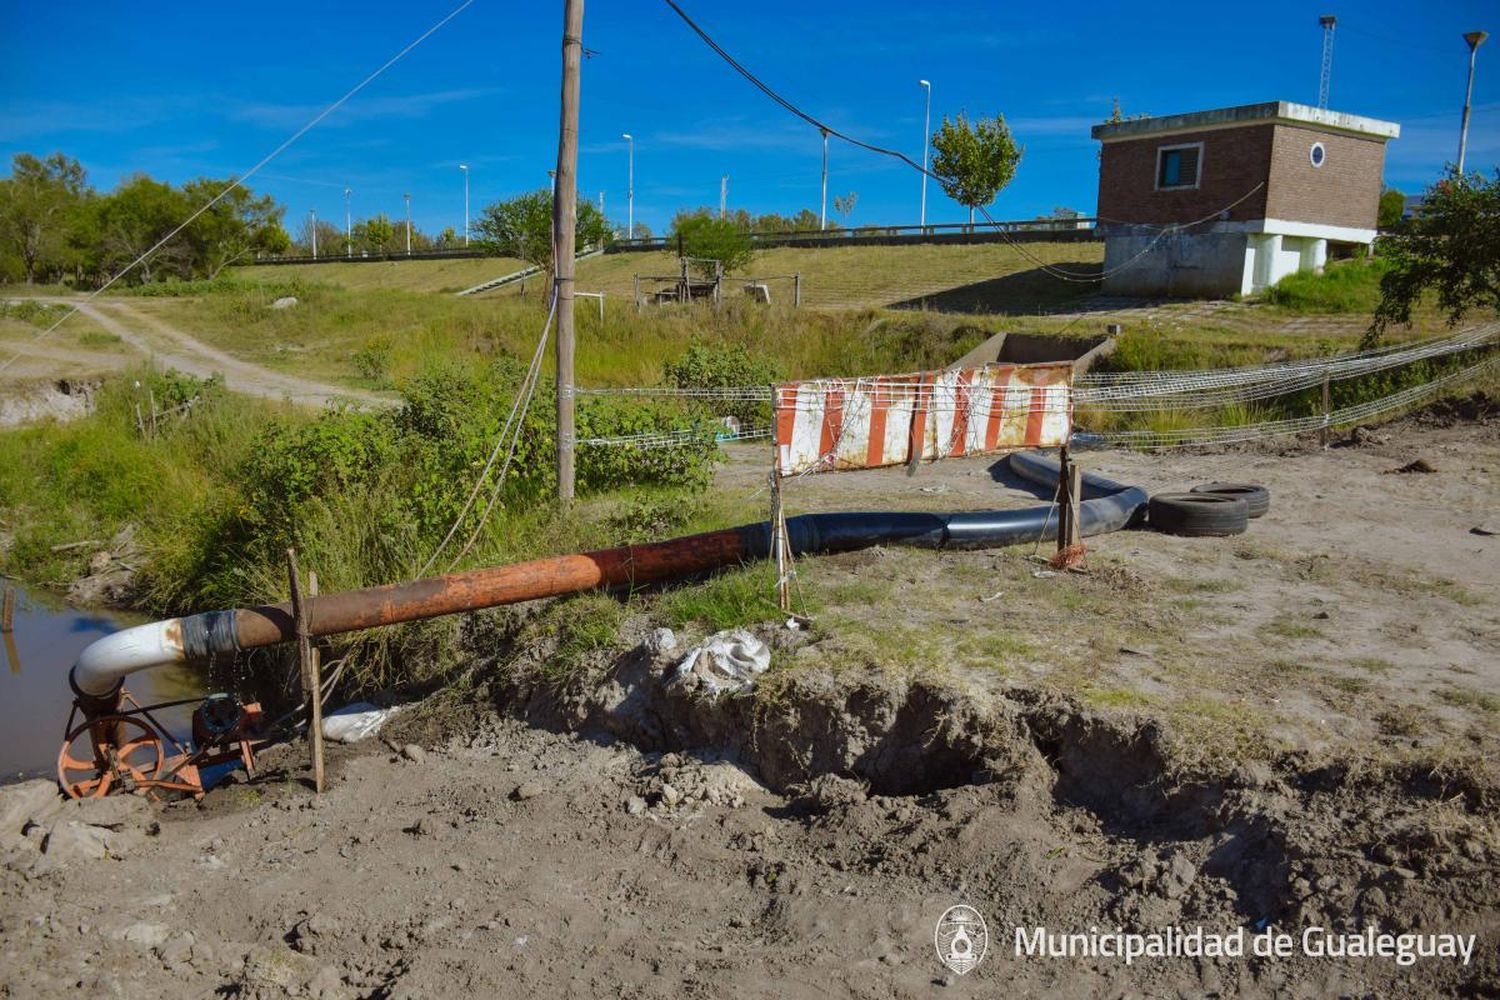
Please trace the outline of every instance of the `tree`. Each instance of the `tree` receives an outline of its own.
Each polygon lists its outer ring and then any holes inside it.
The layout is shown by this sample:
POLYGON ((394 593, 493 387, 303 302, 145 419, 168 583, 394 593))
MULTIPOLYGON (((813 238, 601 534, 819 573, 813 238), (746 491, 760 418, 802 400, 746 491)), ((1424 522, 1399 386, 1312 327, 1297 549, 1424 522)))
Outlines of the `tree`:
POLYGON ((61 270, 64 265, 63 257, 69 248, 68 235, 85 196, 85 172, 78 162, 59 152, 42 159, 27 153, 16 154, 13 158, 12 176, 0 183, 0 246, 20 260, 27 284, 34 283, 39 274, 61 270))
POLYGON ((931 140, 935 153, 931 167, 932 173, 938 177, 945 193, 952 199, 969 208, 969 223, 973 223, 975 209, 989 204, 1010 181, 1025 150, 1016 143, 1002 114, 990 119, 978 119, 971 124, 962 112, 954 119, 945 118, 931 140))
MULTIPOLYGON (((473 228, 481 246, 491 253, 516 257, 548 271, 552 271, 552 195, 549 189, 543 188, 486 206, 473 228)), ((610 226, 595 204, 587 200, 578 200, 575 228, 575 253, 589 246, 603 245, 609 240, 610 226)))
MULTIPOLYGON (((125 181, 110 194, 97 201, 99 271, 116 275, 163 239, 199 205, 189 203, 180 190, 138 173, 125 181)), ((142 283, 164 273, 184 278, 192 277, 195 254, 190 242, 180 234, 178 238, 165 244, 140 264, 134 273, 142 283)))
POLYGON ((846 195, 834 197, 834 209, 844 220, 844 226, 848 227, 850 218, 858 200, 858 192, 850 192, 846 195))
POLYGON ((1385 187, 1379 199, 1377 222, 1378 229, 1389 230, 1399 225, 1405 212, 1406 197, 1403 192, 1393 187, 1385 187))
POLYGON ((383 252, 395 235, 395 230, 390 220, 383 212, 365 222, 365 241, 370 249, 376 252, 383 252))
POLYGON ((182 193, 192 210, 219 197, 211 208, 199 215, 183 234, 192 246, 194 259, 192 263, 193 270, 211 278, 216 276, 227 266, 249 256, 256 251, 280 252, 291 242, 281 224, 284 210, 268 195, 258 197, 245 186, 231 186, 233 181, 203 178, 184 184, 182 193))
POLYGON ((753 258, 753 249, 749 234, 741 229, 730 219, 720 219, 706 207, 692 212, 679 212, 673 223, 672 234, 681 244, 683 256, 719 261, 727 272, 744 268, 753 258))
POLYGON ((1491 180, 1478 172, 1462 177, 1450 168, 1449 174, 1426 192, 1421 213, 1378 241, 1378 250, 1388 266, 1380 285, 1380 296, 1368 337, 1378 337, 1390 323, 1410 324, 1412 308, 1426 291, 1436 291, 1439 308, 1445 312, 1450 326, 1474 309, 1500 310, 1500 168, 1491 180))

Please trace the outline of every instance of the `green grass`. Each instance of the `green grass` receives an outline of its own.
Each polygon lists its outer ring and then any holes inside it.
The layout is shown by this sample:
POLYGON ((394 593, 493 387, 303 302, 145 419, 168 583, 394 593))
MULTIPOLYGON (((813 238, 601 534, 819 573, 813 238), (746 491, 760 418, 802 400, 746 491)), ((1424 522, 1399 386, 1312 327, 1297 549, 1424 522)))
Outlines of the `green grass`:
POLYGON ((1387 267, 1379 258, 1368 261, 1357 260, 1329 264, 1322 274, 1299 272, 1286 276, 1264 294, 1264 301, 1286 311, 1299 314, 1316 313, 1372 313, 1379 300, 1379 282, 1387 267))
MULTIPOLYGON (((1037 261, 1084 273, 1096 273, 1104 255, 1102 242, 1050 243, 1024 243, 1024 252, 1009 244, 870 246, 810 249, 776 248, 758 251, 750 265, 727 281, 731 296, 739 297, 743 277, 774 277, 801 273, 803 304, 810 307, 859 308, 904 305, 919 309, 924 296, 930 309, 1014 313, 1058 305, 1095 290, 1095 285, 1060 281, 1037 272, 1037 261)), ((449 261, 408 261, 259 266, 236 269, 236 273, 252 280, 288 280, 332 284, 359 291, 396 290, 430 293, 455 291, 519 270, 525 264, 509 259, 486 258, 449 261)), ((634 275, 673 275, 679 270, 675 252, 610 253, 580 261, 576 272, 580 291, 604 291, 611 301, 628 306, 634 299, 634 275)), ((792 286, 789 280, 770 281, 773 304, 792 301, 792 286)), ((519 296, 519 284, 484 295, 489 300, 519 296)), ((536 295, 539 282, 529 281, 526 292, 536 295)))
POLYGON ((452 293, 523 269, 527 264, 514 258, 485 257, 444 260, 341 262, 289 265, 256 265, 233 269, 232 274, 245 280, 274 282, 294 280, 333 285, 357 291, 392 290, 428 293, 452 293))
MULTIPOLYGON (((132 299, 131 305, 236 356, 273 369, 361 388, 402 382, 437 357, 451 357, 480 367, 499 357, 528 361, 547 315, 540 295, 473 299, 385 290, 355 292, 330 285, 260 286, 242 283, 212 295, 132 299), (291 309, 272 310, 269 303, 293 287, 300 303, 291 309), (376 353, 383 359, 377 373, 367 361, 376 353)), ((660 384, 666 363, 682 356, 694 343, 740 348, 767 360, 785 377, 911 370, 946 365, 1006 325, 1000 320, 915 312, 795 310, 786 304, 766 308, 734 299, 716 310, 707 304, 637 313, 625 303, 610 302, 603 323, 591 309, 578 310, 577 379, 584 385, 660 384)), ((553 371, 552 351, 545 352, 544 373, 553 371)))

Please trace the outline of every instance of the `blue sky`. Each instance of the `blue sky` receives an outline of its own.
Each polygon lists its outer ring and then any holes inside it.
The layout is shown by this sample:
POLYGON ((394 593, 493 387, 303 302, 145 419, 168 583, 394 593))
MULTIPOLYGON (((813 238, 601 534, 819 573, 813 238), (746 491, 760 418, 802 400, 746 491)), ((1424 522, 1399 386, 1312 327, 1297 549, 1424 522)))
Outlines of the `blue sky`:
MULTIPOLYGON (((748 4, 685 0, 684 7, 736 56, 791 99, 842 130, 921 155, 924 77, 933 82, 933 114, 1004 112, 1027 151, 1015 179, 991 209, 996 218, 1028 218, 1062 204, 1092 213, 1096 188, 1096 145, 1087 134, 1118 96, 1125 114, 1164 114, 1277 99, 1315 103, 1321 45, 1317 14, 1339 14, 1331 107, 1401 122, 1404 135, 1388 148, 1387 181, 1418 191, 1455 155, 1466 65, 1463 31, 1485 27, 1500 36, 1500 11, 1491 3, 1432 0, 1424 2, 1205 4, 1066 4, 829 2, 817 5, 771 0, 748 4)), ((458 2, 295 3, 265 0, 250 9, 200 4, 124 5, 83 0, 65 5, 7 0, 0 7, 0 154, 62 150, 80 159, 101 189, 136 170, 175 182, 243 171, 458 2)), ((472 207, 545 183, 556 145, 561 3, 480 0, 265 169, 251 184, 287 205, 289 229, 310 210, 342 223, 344 187, 352 187, 354 216, 402 213, 402 193, 412 192, 414 221, 429 231, 463 224, 463 161, 472 166, 472 207)), ((819 204, 820 138, 733 75, 659 0, 591 0, 584 43, 598 53, 584 63, 580 176, 584 196, 605 192, 610 218, 626 217, 626 131, 636 135, 636 218, 661 233, 675 209, 718 202, 720 176, 728 173, 730 207, 789 213, 819 204)), ((834 142, 828 198, 857 191, 854 224, 916 222, 921 177, 902 164, 834 142)), ((1480 48, 1468 166, 1490 170, 1500 159, 1500 37, 1480 48)), ((931 186, 928 221, 960 221, 966 213, 931 186)))

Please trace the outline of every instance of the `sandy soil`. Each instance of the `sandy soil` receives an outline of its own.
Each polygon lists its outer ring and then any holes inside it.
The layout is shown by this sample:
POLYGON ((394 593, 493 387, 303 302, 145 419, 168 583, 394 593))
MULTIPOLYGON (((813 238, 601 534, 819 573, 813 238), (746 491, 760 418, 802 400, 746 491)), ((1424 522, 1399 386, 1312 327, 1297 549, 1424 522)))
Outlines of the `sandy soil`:
MULTIPOLYGON (((263 778, 152 811, 69 808, 0 795, 0 996, 617 996, 621 997, 1224 996, 1493 996, 1500 992, 1500 835, 1496 817, 1500 540, 1471 530, 1499 522, 1500 421, 1436 416, 1386 428, 1327 453, 1307 443, 1212 454, 1089 452, 1087 466, 1158 491, 1218 478, 1269 484, 1273 511, 1238 539, 1182 539, 1135 531, 1094 539, 1087 573, 1046 575, 1025 551, 950 553, 884 550, 803 562, 804 583, 823 596, 810 634, 763 626, 776 663, 757 697, 706 700, 666 679, 677 651, 647 640, 652 622, 632 617, 625 647, 561 685, 545 676, 548 649, 510 650, 507 614, 474 616, 464 635, 488 682, 479 703, 447 701, 410 710, 381 743, 337 750, 324 797, 308 794, 300 747, 268 756, 263 778), (1473 959, 1290 958, 1017 958, 1016 927, 1078 932, 1200 926, 1210 932, 1323 929, 1476 935, 1473 959), (960 901, 980 909, 992 934, 988 959, 961 978, 939 963, 932 939, 940 913, 960 901), (945 662, 876 669, 914 634, 929 637, 945 662), (80 835, 97 837, 103 859, 62 850, 80 835), (1436 473, 1392 473, 1421 456, 1436 473)), ((986 460, 921 470, 810 479, 788 496, 793 509, 983 507, 1036 502, 986 460)), ((724 471, 721 488, 755 490, 760 460, 750 451, 724 471)))

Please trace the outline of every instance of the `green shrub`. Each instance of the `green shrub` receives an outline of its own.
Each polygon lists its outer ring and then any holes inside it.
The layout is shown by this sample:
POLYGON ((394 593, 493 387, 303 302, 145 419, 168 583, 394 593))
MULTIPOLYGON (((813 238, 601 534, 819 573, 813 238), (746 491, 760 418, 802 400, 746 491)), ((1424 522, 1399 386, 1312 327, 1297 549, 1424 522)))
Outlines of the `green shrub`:
POLYGON ((1369 261, 1353 261, 1328 265, 1322 274, 1310 272, 1298 272, 1285 276, 1265 293, 1265 301, 1298 313, 1372 313, 1379 300, 1379 284, 1388 266, 1381 258, 1369 261))
MULTIPOLYGON (((705 389, 731 387, 766 388, 781 380, 781 371, 774 361, 750 354, 744 346, 737 344, 718 346, 696 342, 677 360, 664 363, 664 376, 668 384, 684 389, 705 389)), ((701 407, 711 414, 735 416, 745 428, 770 424, 772 406, 767 402, 714 400, 701 407)))

